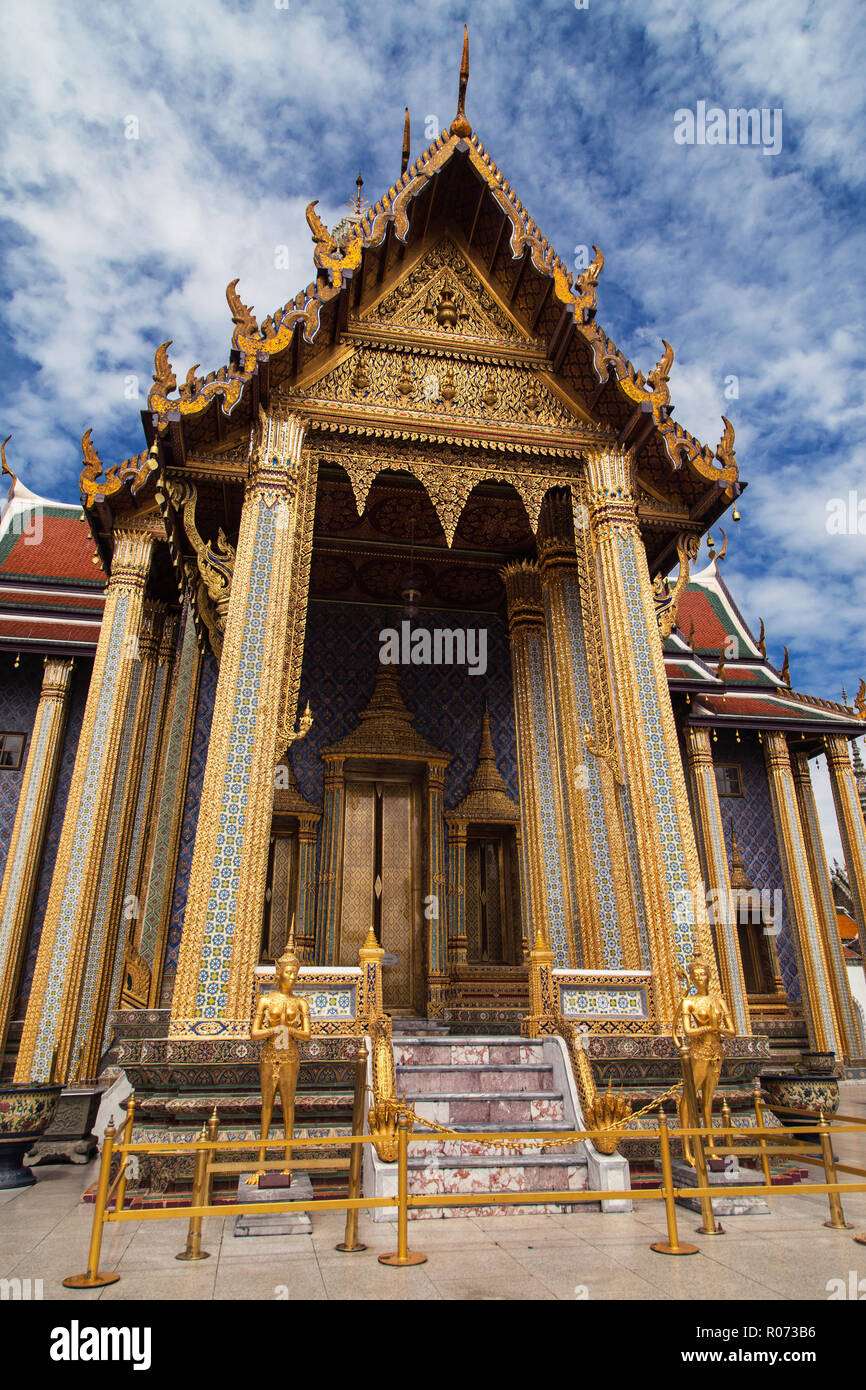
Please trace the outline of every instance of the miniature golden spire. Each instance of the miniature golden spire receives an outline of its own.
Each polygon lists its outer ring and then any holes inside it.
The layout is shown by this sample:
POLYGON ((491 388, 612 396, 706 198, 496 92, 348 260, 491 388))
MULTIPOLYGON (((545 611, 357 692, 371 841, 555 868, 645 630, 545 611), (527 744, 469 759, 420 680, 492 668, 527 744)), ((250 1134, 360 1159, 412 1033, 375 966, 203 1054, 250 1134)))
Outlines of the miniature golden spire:
POLYGON ((472 135, 472 128, 465 115, 465 100, 469 77, 469 52, 468 29, 464 24, 464 39, 459 81, 458 108, 457 113, 450 127, 450 134, 466 137, 472 135))
POLYGON ((405 110, 403 142, 401 161, 401 175, 405 173, 409 165, 410 159, 410 116, 408 106, 405 110))

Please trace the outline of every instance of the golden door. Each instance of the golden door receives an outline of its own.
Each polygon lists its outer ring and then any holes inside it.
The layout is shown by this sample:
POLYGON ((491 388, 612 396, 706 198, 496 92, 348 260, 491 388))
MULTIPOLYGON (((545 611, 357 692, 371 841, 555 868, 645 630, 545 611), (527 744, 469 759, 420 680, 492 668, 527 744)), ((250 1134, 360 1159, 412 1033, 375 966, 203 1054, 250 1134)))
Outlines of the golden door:
POLYGON ((423 938, 420 896, 421 874, 420 849, 421 842, 418 788, 411 781, 359 780, 346 781, 342 877, 339 962, 355 965, 360 947, 372 927, 386 955, 383 978, 385 1006, 389 1008, 423 1011, 425 996, 423 938))

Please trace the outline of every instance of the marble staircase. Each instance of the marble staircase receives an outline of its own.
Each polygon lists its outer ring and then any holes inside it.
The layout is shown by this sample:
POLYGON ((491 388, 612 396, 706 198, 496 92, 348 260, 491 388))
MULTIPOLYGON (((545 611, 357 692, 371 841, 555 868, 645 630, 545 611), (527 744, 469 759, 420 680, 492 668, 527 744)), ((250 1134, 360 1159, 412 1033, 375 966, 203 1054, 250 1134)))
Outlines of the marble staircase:
MULTIPOLYGON (((568 1131, 578 1126, 570 1097, 556 1082, 553 1063, 545 1059, 543 1045, 516 1037, 456 1037, 427 1030, 411 1036, 395 1030, 394 1047, 397 1092, 419 1116, 454 1130, 472 1133, 568 1131)), ((479 1205, 423 1208, 410 1211, 412 1218, 474 1215, 523 1214, 600 1210, 596 1203, 553 1203, 500 1206, 483 1205, 485 1191, 566 1191, 587 1188, 587 1160, 581 1143, 545 1152, 536 1147, 519 1151, 469 1140, 437 1140, 416 1123, 409 1161, 410 1194, 479 1193, 479 1205)))

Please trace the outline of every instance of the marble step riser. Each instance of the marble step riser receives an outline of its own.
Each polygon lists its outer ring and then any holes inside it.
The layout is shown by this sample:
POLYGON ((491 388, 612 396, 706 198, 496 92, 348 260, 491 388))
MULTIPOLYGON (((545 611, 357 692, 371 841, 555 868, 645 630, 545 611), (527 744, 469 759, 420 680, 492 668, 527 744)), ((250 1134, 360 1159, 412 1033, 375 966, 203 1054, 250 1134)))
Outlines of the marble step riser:
POLYGON ((523 1071, 516 1067, 508 1070, 473 1071, 469 1068, 457 1077, 454 1072, 438 1071, 426 1072, 413 1067, 397 1066, 397 1092, 402 1095, 404 1091, 434 1095, 456 1091, 476 1093, 501 1093, 518 1094, 525 1091, 550 1091, 554 1090, 552 1068, 539 1071, 523 1071))
POLYGON ((540 1167, 529 1162, 504 1164, 500 1167, 472 1168, 470 1164, 463 1168, 427 1166, 423 1171, 409 1171, 409 1193, 416 1196, 442 1194, 496 1193, 582 1191, 587 1187, 587 1167, 585 1162, 557 1163, 540 1167))
POLYGON ((501 1098, 461 1100, 452 1099, 430 1100, 410 1097, 410 1102, 419 1116, 445 1126, 458 1125, 465 1127, 480 1124, 525 1125, 529 1127, 565 1121, 565 1111, 563 1099, 552 1094, 550 1099, 527 1099, 516 1093, 513 1098, 501 1098))
MULTIPOLYGON (((428 1167, 435 1168, 437 1162, 456 1158, 499 1157, 512 1161, 516 1153, 504 1144, 488 1144, 465 1140, 443 1140, 437 1143, 433 1140, 417 1140, 413 1138, 410 1148, 411 1159, 424 1158, 428 1160, 428 1167)), ((567 1153, 576 1153, 576 1144, 563 1151, 567 1153)), ((527 1151, 528 1162, 538 1149, 527 1151)))
POLYGON ((453 1042, 448 1044, 404 1043, 394 1038, 395 1065, 463 1065, 470 1067, 489 1065, 542 1064, 544 1060, 542 1047, 538 1045, 495 1044, 483 1045, 472 1045, 453 1042))

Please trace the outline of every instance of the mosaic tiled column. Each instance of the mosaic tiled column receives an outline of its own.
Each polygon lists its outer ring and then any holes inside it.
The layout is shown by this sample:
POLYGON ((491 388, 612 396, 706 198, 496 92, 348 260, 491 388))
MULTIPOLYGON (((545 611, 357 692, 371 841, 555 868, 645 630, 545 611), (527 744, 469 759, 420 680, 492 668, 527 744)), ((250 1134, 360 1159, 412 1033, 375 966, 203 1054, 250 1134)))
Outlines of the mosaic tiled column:
POLYGON ((521 866, 527 885, 524 901, 529 909, 529 920, 525 922, 524 935, 531 942, 540 931, 553 952, 556 966, 566 968, 576 959, 569 881, 568 855, 561 801, 541 580, 537 566, 531 563, 510 564, 505 570, 513 680, 522 834, 521 866))
POLYGON ((119 969, 115 969, 116 956, 125 954, 125 935, 138 910, 125 894, 136 807, 147 758, 147 745, 157 673, 157 660, 165 609, 161 604, 145 603, 136 647, 135 666, 128 696, 127 716, 123 732, 107 830, 100 878, 83 969, 79 1008, 73 1034, 74 1075, 79 1079, 94 1079, 102 1052, 108 1011, 119 999, 119 969))
POLYGON ((793 925, 793 936, 802 990, 802 999, 811 1047, 816 1051, 841 1053, 832 992, 824 953, 819 913, 814 892, 809 860, 798 804, 787 741, 783 732, 764 732, 763 745, 786 892, 793 925))
POLYGON ((0 891, 0 1059, 4 1053, 11 1013, 14 1006, 26 947, 28 925, 40 870, 44 840, 50 816, 66 723, 73 664, 71 659, 45 658, 41 692, 35 718, 0 891))
POLYGON ((275 766, 280 755, 285 669, 296 653, 288 651, 289 615, 294 611, 292 581, 297 508, 305 502, 315 467, 314 459, 302 456, 303 425, 296 417, 262 417, 243 506, 230 597, 172 1007, 169 1034, 174 1037, 248 1037, 254 969, 258 963, 272 817, 275 766))
POLYGON ((136 713, 137 737, 128 789, 128 844, 124 845, 126 865, 119 916, 120 925, 113 951, 113 963, 105 977, 108 981, 108 996, 97 1012, 103 1015, 101 1053, 109 1043, 111 1009, 119 1004, 123 975, 128 961, 141 958, 138 951, 145 886, 145 868, 156 794, 161 782, 161 769, 164 747, 168 740, 166 728, 179 621, 179 614, 171 612, 164 616, 158 647, 151 643, 142 652, 142 664, 146 671, 142 684, 140 709, 136 713), (148 705, 147 686, 151 691, 148 705))
POLYGON ((670 1027, 682 990, 675 970, 686 966, 697 946, 714 976, 718 973, 706 915, 697 851, 644 546, 639 530, 633 488, 631 455, 598 449, 586 455, 589 515, 595 558, 595 574, 604 630, 616 736, 607 747, 598 748, 599 756, 610 759, 621 782, 627 783, 659 1019, 664 1028, 670 1027))
POLYGON ((192 615, 187 604, 184 611, 178 654, 172 666, 173 673, 166 715, 168 731, 159 784, 155 796, 156 807, 149 838, 147 884, 137 950, 151 972, 149 1006, 154 1009, 158 1005, 162 965, 170 919, 172 888, 177 863, 189 761, 195 725, 201 657, 192 615))
POLYGON ((850 889, 861 942, 866 941, 866 825, 860 804, 853 772, 848 741, 839 735, 825 738, 828 768, 850 889))
MULTIPOLYGON (((822 840, 807 754, 792 748, 791 759, 801 818, 808 853, 822 929, 824 949, 834 1001, 836 1018, 845 1059, 860 1058, 866 1055, 866 1044, 860 1028, 844 961, 827 861, 822 840)), ((840 739, 842 755, 850 768, 847 743, 840 739)), ((859 798, 855 803, 859 811, 859 798)), ((860 814, 860 826, 864 822, 860 814)))
POLYGON ((545 500, 538 543, 552 681, 563 807, 569 852, 567 857, 576 918, 577 952, 572 965, 589 969, 644 968, 637 930, 622 820, 615 778, 609 762, 591 755, 585 744, 585 730, 598 743, 605 691, 592 689, 603 681, 603 672, 590 671, 572 505, 567 493, 550 493, 545 500))
POLYGON ((703 727, 689 726, 686 731, 686 752, 697 814, 698 837, 706 883, 715 904, 715 939, 723 993, 729 1005, 738 1034, 747 1035, 751 1033, 746 990, 740 953, 732 890, 713 760, 709 730, 703 727))
POLYGON ((345 788, 342 758, 327 758, 324 767, 324 794, 318 886, 318 903, 316 933, 316 960, 318 964, 330 965, 336 963, 336 942, 340 911, 341 872, 342 865, 345 788))
POLYGON ((300 959, 311 964, 315 959, 317 881, 316 876, 316 858, 318 835, 319 815, 310 817, 300 816, 298 834, 299 845, 298 858, 298 917, 296 935, 296 949, 300 959))
POLYGON ((448 821, 448 873, 449 879, 447 909, 448 943, 448 957, 450 962, 463 963, 467 962, 466 895, 466 863, 467 823, 459 821, 448 821))
POLYGON ((122 770, 120 755, 129 694, 139 668, 137 655, 146 584, 155 537, 148 531, 116 533, 105 606, 37 959, 16 1070, 16 1081, 47 1080, 56 1053, 55 1077, 65 1082, 70 1075, 72 1046, 90 934, 99 888, 100 872, 115 783, 122 770))
POLYGON ((447 916, 446 912, 447 880, 445 863, 444 783, 446 764, 432 763, 427 766, 427 876, 424 908, 428 945, 427 1012, 430 1018, 442 1017, 446 1006, 449 980, 447 944, 447 916))

